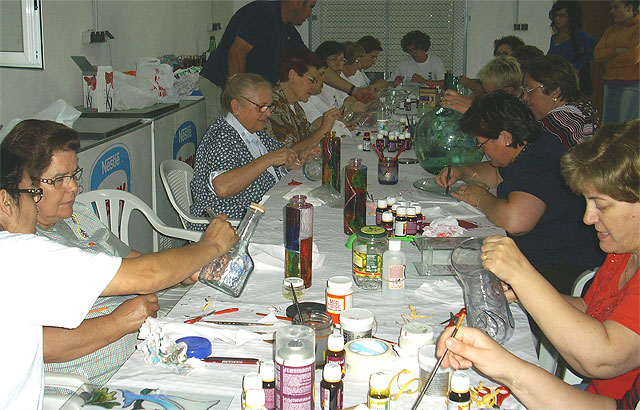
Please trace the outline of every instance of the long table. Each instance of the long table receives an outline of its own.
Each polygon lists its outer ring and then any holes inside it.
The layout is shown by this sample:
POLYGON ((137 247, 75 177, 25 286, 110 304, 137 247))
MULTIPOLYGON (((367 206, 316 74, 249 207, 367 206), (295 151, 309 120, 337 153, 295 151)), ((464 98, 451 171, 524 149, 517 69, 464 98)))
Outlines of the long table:
MULTIPOLYGON (((464 306, 461 288, 453 276, 419 276, 411 263, 421 259, 417 248, 405 242, 402 247, 408 258, 405 299, 400 302, 393 303, 383 300, 380 292, 361 290, 354 285, 354 306, 367 309, 374 313, 377 324, 376 336, 396 342, 403 322, 402 313, 409 313, 409 304, 416 308, 419 315, 433 315, 429 318, 418 320, 433 326, 436 337, 443 329, 439 323, 449 318, 449 312, 456 312, 464 306)), ((124 386, 141 388, 158 388, 190 395, 206 392, 233 396, 232 409, 240 408, 242 378, 246 373, 258 370, 256 365, 231 365, 207 363, 205 367, 185 376, 144 363, 142 352, 136 351, 114 376, 106 386, 124 386)), ((255 321, 259 319, 255 312, 267 312, 268 307, 275 307, 281 316, 290 303, 281 293, 283 271, 255 269, 241 297, 236 300, 200 283, 195 284, 166 317, 182 323, 186 316, 198 315, 207 301, 214 300, 207 311, 238 307, 238 312, 217 316, 221 320, 255 321)), ((342 164, 346 164, 349 158, 360 157, 368 168, 368 188, 375 199, 393 195, 411 201, 419 201, 425 209, 436 205, 457 217, 477 224, 478 228, 469 231, 469 235, 482 236, 505 233, 500 229, 495 227, 476 209, 466 204, 418 190, 412 186, 413 180, 429 176, 418 164, 400 166, 400 182, 396 185, 379 185, 377 181, 377 157, 375 152, 358 151, 361 136, 342 140, 342 164)), ((314 242, 325 257, 323 266, 313 270, 313 286, 307 290, 303 301, 324 302, 327 278, 337 275, 351 276, 351 251, 345 247, 347 237, 343 232, 342 210, 322 205, 314 208, 314 242)), ((251 242, 262 244, 281 244, 283 240, 283 208, 288 201, 282 197, 294 187, 288 184, 294 180, 313 187, 319 186, 320 182, 310 182, 298 171, 292 171, 270 190, 265 213, 251 242)), ((504 346, 509 350, 527 361, 538 363, 526 315, 515 303, 511 307, 516 325, 514 335, 504 346)), ((273 345, 262 341, 254 341, 235 347, 215 339, 212 355, 225 356, 255 357, 264 360, 273 360, 273 345)), ((356 380, 348 375, 344 380, 344 407, 366 402, 368 384, 366 380, 356 380)), ((421 408, 446 409, 445 399, 425 396, 421 408)), ((390 405, 395 409, 408 409, 415 399, 416 394, 406 394, 390 405)), ((498 385, 469 369, 472 386, 482 382, 489 387, 498 385)), ((416 359, 407 359, 399 364, 417 374, 418 364, 416 359)), ((511 397, 506 400, 502 408, 522 408, 521 404, 511 397)), ((318 386, 322 377, 319 369, 316 373, 316 408, 320 408, 318 386)), ((415 151, 403 152, 402 157, 415 157, 415 151)), ((367 215, 367 223, 375 224, 375 216, 367 215)))

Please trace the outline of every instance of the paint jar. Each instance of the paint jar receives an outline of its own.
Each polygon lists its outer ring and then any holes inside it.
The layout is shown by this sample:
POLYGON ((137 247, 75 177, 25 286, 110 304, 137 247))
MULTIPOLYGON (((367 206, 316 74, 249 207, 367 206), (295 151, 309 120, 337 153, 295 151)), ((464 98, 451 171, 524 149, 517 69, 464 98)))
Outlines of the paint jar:
POLYGON ((378 160, 378 182, 381 184, 387 185, 398 184, 398 169, 399 171, 398 161, 392 157, 386 157, 378 160))
POLYGON ((283 280, 282 291, 283 296, 287 299, 293 301, 293 293, 291 289, 292 283, 296 297, 299 301, 303 299, 305 294, 305 287, 304 282, 302 278, 294 277, 286 278, 283 280))
POLYGON ((334 276, 327 281, 326 296, 326 306, 327 312, 332 318, 334 324, 340 324, 340 313, 345 310, 352 308, 353 300, 353 292, 352 281, 350 278, 342 276, 334 276))
POLYGON ((381 290, 382 258, 383 253, 387 250, 388 246, 387 232, 384 228, 377 226, 365 226, 359 230, 357 236, 352 245, 352 272, 354 281, 359 288, 366 290, 381 290))
POLYGON ((276 366, 276 410, 283 410, 295 407, 299 408, 314 409, 315 363, 315 331, 310 327, 298 325, 293 325, 281 329, 276 332, 275 358, 276 366))
MULTIPOLYGON (((422 383, 426 383, 434 369, 438 359, 435 357, 436 345, 428 345, 418 349, 418 358, 420 369, 420 379, 422 383)), ((426 392, 426 395, 437 397, 446 397, 448 393, 448 389, 450 374, 452 373, 451 368, 447 369, 440 367, 437 372, 435 377, 426 392)))
POLYGON ((434 343, 432 326, 416 322, 412 322, 402 326, 398 342, 399 346, 403 351, 405 353, 410 356, 417 356, 419 349, 426 345, 433 345, 434 343))
POLYGON ((345 341, 345 344, 352 340, 363 338, 370 338, 373 333, 374 314, 367 310, 359 308, 351 308, 340 313, 341 332, 345 341))
POLYGON ((294 324, 299 325, 303 325, 313 329, 315 336, 315 367, 318 368, 324 366, 326 359, 326 352, 328 348, 328 337, 332 334, 333 328, 333 322, 331 316, 324 312, 309 310, 301 311, 303 322, 299 322, 298 316, 294 316, 294 324))

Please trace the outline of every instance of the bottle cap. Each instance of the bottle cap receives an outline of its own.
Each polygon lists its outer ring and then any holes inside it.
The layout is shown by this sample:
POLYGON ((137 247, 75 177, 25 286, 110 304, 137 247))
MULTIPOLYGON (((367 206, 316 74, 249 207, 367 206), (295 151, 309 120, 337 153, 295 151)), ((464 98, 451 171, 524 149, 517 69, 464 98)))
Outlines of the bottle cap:
POLYGON ((389 375, 384 372, 376 372, 371 374, 369 382, 371 388, 377 390, 389 390, 389 375))
POLYGON ((334 289, 337 291, 341 291, 345 292, 352 289, 352 279, 344 276, 332 276, 327 282, 327 287, 334 289))
POLYGON ((403 206, 398 206, 397 209, 397 215, 407 215, 407 208, 403 206))
POLYGON ((187 346, 187 350, 186 354, 188 358, 195 358, 202 359, 207 357, 211 354, 212 350, 212 346, 210 341, 206 338, 198 336, 188 336, 176 340, 176 343, 185 343, 187 346))
POLYGON ((390 239, 389 242, 389 250, 396 251, 401 251, 401 241, 399 240, 390 239))
POLYGON ((459 371, 457 371, 452 374, 450 385, 451 385, 451 390, 457 393, 464 393, 468 391, 470 386, 470 382, 469 378, 467 374, 459 371))
POLYGON ((275 380, 275 373, 274 362, 271 360, 267 361, 265 361, 260 364, 260 371, 259 373, 262 379, 262 381, 267 382, 271 382, 275 380))
POLYGON ((422 209, 420 205, 411 205, 414 207, 416 214, 420 214, 422 213, 422 209))
POLYGON ((382 215, 382 221, 385 222, 393 222, 393 213, 390 211, 384 211, 382 215))
POLYGON ((386 199, 379 199, 377 202, 377 207, 380 208, 387 208, 388 205, 386 199))
POLYGON ((383 228, 378 226, 372 225, 374 226, 366 226, 362 227, 358 233, 358 236, 369 238, 383 237, 386 236, 386 230, 383 228))
POLYGON ((243 391, 258 389, 262 389, 262 378, 258 372, 252 372, 246 374, 243 379, 242 385, 243 391))
POLYGON ((254 389, 246 391, 245 396, 245 404, 246 408, 264 408, 266 400, 264 390, 260 389, 254 389))
POLYGON ((374 315, 369 310, 358 308, 352 308, 340 312, 340 322, 342 330, 357 331, 366 331, 372 329, 374 320, 374 315))
POLYGON ((302 278, 296 277, 288 277, 290 278, 285 278, 283 281, 283 286, 289 288, 290 288, 291 284, 293 284, 294 289, 304 288, 304 281, 302 278))
POLYGON ((328 349, 331 351, 338 352, 344 350, 344 337, 339 333, 332 333, 328 338, 328 349))
POLYGON ((388 195, 387 200, 388 205, 393 205, 397 201, 395 197, 389 196, 388 195))
POLYGON ((408 207, 407 210, 407 215, 410 216, 416 216, 416 211, 415 207, 408 207))
POLYGON ((409 205, 410 204, 406 201, 401 201, 397 202, 398 204, 398 206, 408 207, 409 205))
POLYGON ((341 366, 337 363, 333 362, 329 362, 324 365, 323 372, 323 379, 329 382, 339 382, 342 378, 342 371, 341 366))
POLYGON ((379 133, 376 138, 377 139, 383 140, 382 139, 385 137, 381 134, 383 133, 379 133))

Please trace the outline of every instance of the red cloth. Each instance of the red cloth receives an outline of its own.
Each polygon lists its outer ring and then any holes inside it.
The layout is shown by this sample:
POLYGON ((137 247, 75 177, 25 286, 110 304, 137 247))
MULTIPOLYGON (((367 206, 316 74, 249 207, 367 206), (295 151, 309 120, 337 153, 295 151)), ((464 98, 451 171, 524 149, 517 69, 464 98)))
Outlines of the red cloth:
MULTIPOLYGON (((588 307, 586 313, 600 321, 611 320, 623 325, 637 334, 640 334, 640 276, 637 271, 622 289, 618 289, 621 276, 624 271, 631 254, 609 254, 595 276, 593 283, 584 298, 588 307)), ((588 387, 587 391, 617 399, 621 398, 628 390, 632 388, 635 380, 639 373, 639 367, 611 379, 594 379, 588 387)))

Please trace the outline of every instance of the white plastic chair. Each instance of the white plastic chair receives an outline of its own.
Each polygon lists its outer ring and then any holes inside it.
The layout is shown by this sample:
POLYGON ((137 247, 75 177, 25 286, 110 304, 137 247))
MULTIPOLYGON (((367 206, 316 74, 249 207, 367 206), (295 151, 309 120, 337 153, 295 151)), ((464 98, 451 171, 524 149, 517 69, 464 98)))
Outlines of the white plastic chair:
MULTIPOLYGON (((74 392, 90 392, 94 390, 95 386, 91 384, 88 379, 80 375, 51 372, 44 372, 44 383, 46 387, 56 388, 60 388, 74 392)), ((75 396, 71 393, 44 393, 42 410, 51 410, 68 409, 72 410, 79 409, 84 405, 84 401, 81 397, 75 396)))
POLYGON ((129 245, 129 221, 132 211, 140 211, 155 230, 164 236, 192 241, 198 241, 201 237, 203 232, 189 230, 179 228, 171 227, 162 222, 149 206, 136 196, 128 192, 119 190, 108 189, 85 192, 77 196, 77 201, 93 207, 94 211, 100 220, 117 236, 125 243, 129 245))

